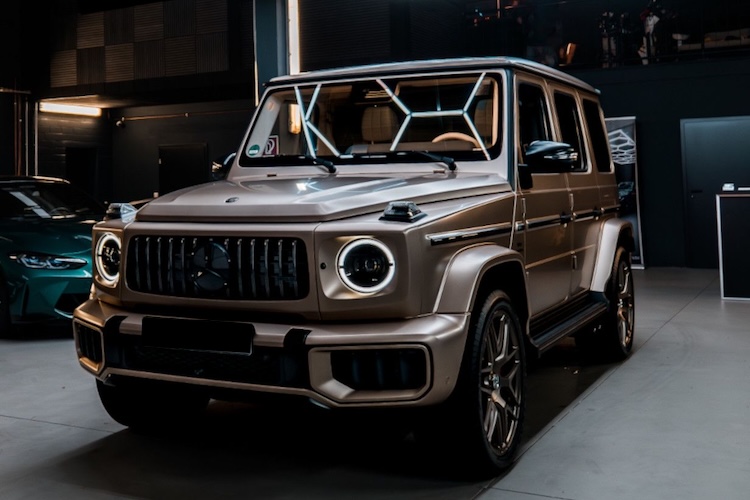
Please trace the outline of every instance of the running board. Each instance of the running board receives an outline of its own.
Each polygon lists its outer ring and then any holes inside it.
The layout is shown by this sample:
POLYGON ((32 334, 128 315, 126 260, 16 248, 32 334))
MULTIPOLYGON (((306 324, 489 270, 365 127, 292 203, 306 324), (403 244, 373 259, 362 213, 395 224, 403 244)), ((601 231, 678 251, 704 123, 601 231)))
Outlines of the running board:
POLYGON ((602 316, 607 310, 607 306, 606 302, 599 300, 591 300, 590 298, 577 306, 571 314, 559 321, 550 324, 550 317, 532 320, 531 329, 531 342, 537 349, 539 354, 543 353, 561 339, 577 332, 602 316))

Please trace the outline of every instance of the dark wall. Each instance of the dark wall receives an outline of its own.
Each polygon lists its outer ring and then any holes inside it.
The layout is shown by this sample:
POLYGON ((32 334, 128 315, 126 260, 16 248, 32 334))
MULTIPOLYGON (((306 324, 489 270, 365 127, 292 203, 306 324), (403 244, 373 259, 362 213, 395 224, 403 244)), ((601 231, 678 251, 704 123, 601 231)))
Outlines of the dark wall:
MULTIPOLYGON (((114 153, 112 161, 113 176, 112 189, 112 201, 131 201, 151 197, 159 188, 159 145, 206 144, 209 161, 224 154, 237 151, 245 131, 250 121, 254 106, 251 100, 131 108, 122 110, 119 116, 114 109, 109 124, 114 153), (117 126, 119 120, 123 126, 117 126)), ((208 163, 206 169, 211 169, 208 163)))
MULTIPOLYGON (((156 106, 109 110, 99 118, 93 118, 47 113, 38 113, 38 174, 67 178, 69 165, 66 153, 71 148, 82 149, 93 148, 96 153, 97 176, 91 187, 82 186, 102 202, 131 201, 149 197, 159 189, 159 145, 206 144, 209 160, 229 152, 237 151, 253 110, 252 101, 242 100, 178 105, 156 106)), ((209 172, 210 161, 205 167, 209 172)))
POLYGON ((101 118, 82 117, 78 116, 49 113, 39 113, 37 118, 38 128, 37 152, 38 156, 38 175, 67 178, 67 163, 66 152, 67 148, 93 148, 96 152, 97 178, 90 186, 80 186, 100 201, 111 201, 111 172, 112 144, 111 137, 106 116, 101 118))
POLYGON ((31 8, 25 3, 18 3, 4 3, 0 17, 0 107, 0 174, 11 175, 26 165, 25 148, 28 144, 24 131, 28 125, 25 114, 34 73, 28 69, 34 67, 32 60, 37 54, 34 49, 25 47, 32 35, 20 28, 31 8))
POLYGON ((254 76, 254 60, 252 0, 223 0, 199 1, 193 0, 96 2, 79 2, 67 0, 43 10, 49 17, 49 52, 46 56, 47 79, 39 89, 43 97, 99 94, 150 103, 192 102, 200 95, 203 100, 243 98, 253 94, 254 76))
POLYGON ((217 0, 209 2, 192 0, 96 2, 64 0, 48 5, 41 0, 30 0, 20 11, 31 13, 34 5, 46 7, 29 16, 17 16, 21 21, 13 36, 22 37, 33 24, 34 32, 47 39, 23 46, 19 53, 20 60, 33 59, 37 63, 19 69, 17 73, 29 75, 37 98, 80 96, 100 96, 102 102, 122 103, 122 109, 106 109, 99 119, 39 113, 38 174, 64 177, 70 161, 65 155, 69 148, 96 148, 97 178, 90 190, 100 201, 125 201, 148 197, 158 190, 158 144, 205 143, 210 155, 235 150, 248 121, 250 104, 242 101, 254 97, 253 0, 217 0), (35 18, 50 29, 36 29, 35 18), (114 125, 125 116, 125 128, 114 125))
POLYGON ((620 46, 617 57, 619 64, 641 64, 638 48, 643 44, 644 27, 641 16, 651 9, 659 19, 654 28, 656 46, 664 53, 676 52, 677 43, 671 35, 675 33, 687 35, 690 43, 700 42, 704 33, 745 28, 750 27, 750 4, 745 0, 657 0, 611 0, 604 2, 600 0, 520 0, 521 8, 509 8, 512 2, 503 0, 500 16, 496 16, 497 1, 491 0, 478 0, 463 3, 472 18, 473 27, 466 33, 472 44, 467 50, 474 54, 523 55, 526 46, 549 46, 554 55, 560 47, 570 43, 577 44, 573 65, 586 66, 601 65, 604 58, 602 34, 607 31, 620 46), (522 31, 521 40, 517 40, 511 33, 515 31, 522 31))
POLYGON ((680 120, 690 118, 718 117, 750 115, 750 100, 746 97, 750 84, 750 59, 726 59, 679 62, 667 64, 616 68, 605 71, 597 70, 581 71, 572 73, 599 88, 605 114, 609 117, 624 116, 635 116, 638 155, 639 182, 645 265, 653 266, 685 266, 687 262, 684 207, 685 199, 683 167, 681 155, 681 135, 680 120))
POLYGON ((451 0, 360 0, 355 2, 350 0, 299 0, 301 63, 302 70, 311 70, 346 65, 375 63, 423 58, 446 57, 466 54, 465 5, 451 0))
POLYGON ((15 160, 14 153, 14 126, 13 95, 9 93, 0 93, 0 175, 10 175, 14 173, 15 160))

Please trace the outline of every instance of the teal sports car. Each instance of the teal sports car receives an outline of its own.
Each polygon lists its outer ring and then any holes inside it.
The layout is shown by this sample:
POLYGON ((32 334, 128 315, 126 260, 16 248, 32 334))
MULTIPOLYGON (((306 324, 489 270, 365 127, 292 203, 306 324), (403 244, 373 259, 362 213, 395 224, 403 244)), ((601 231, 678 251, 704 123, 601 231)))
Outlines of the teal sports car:
POLYGON ((69 321, 75 308, 88 297, 91 284, 91 233, 93 224, 104 218, 106 207, 64 179, 41 177, 0 177, 0 336, 9 334, 17 325, 33 323, 52 323, 69 321))

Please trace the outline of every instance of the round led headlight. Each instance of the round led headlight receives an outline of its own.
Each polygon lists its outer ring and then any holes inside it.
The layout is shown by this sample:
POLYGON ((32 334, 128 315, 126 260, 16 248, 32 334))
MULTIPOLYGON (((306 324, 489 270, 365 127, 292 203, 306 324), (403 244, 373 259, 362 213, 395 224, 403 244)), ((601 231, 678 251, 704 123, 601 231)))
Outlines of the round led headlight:
POLYGON ((97 241, 95 252, 95 261, 96 269, 103 283, 109 286, 114 286, 117 282, 119 278, 121 255, 121 245, 119 237, 112 233, 104 233, 97 241))
POLYGON ((367 238, 353 241, 347 244, 340 252, 337 261, 339 275, 344 284, 353 290, 362 293, 373 293, 384 289, 392 280, 395 273, 395 264, 393 254, 386 245, 377 240, 367 238))

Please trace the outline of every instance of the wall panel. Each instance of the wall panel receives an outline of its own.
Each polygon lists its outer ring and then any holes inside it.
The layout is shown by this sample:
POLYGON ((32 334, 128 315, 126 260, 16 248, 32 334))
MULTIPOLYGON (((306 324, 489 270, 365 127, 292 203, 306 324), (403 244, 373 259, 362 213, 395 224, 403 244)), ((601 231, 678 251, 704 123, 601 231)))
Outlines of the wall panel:
POLYGON ((133 43, 127 43, 118 45, 109 45, 105 47, 105 78, 106 82, 130 81, 134 79, 134 47, 133 43))
POLYGON ((160 78, 165 76, 166 72, 165 67, 164 40, 154 40, 148 41, 138 42, 134 44, 134 78, 139 79, 160 78))
POLYGON ((158 40, 164 38, 164 6, 162 2, 158 2, 150 4, 134 6, 134 41, 138 42, 150 40, 158 40))
POLYGON ((166 38, 187 36, 195 34, 196 21, 195 10, 195 0, 169 0, 164 3, 164 34, 166 38))
POLYGON ((106 11, 104 14, 104 41, 105 45, 115 45, 133 42, 134 38, 134 12, 133 8, 125 8, 106 11))
POLYGON ((165 53, 165 76, 178 76, 196 74, 196 40, 194 35, 180 37, 168 38, 164 41, 165 53))
POLYGON ((79 16, 77 27, 77 49, 83 49, 104 46, 104 12, 98 12, 79 16))
POLYGON ((203 35, 196 36, 196 69, 198 73, 203 73, 223 71, 228 70, 228 43, 226 31, 203 35))

